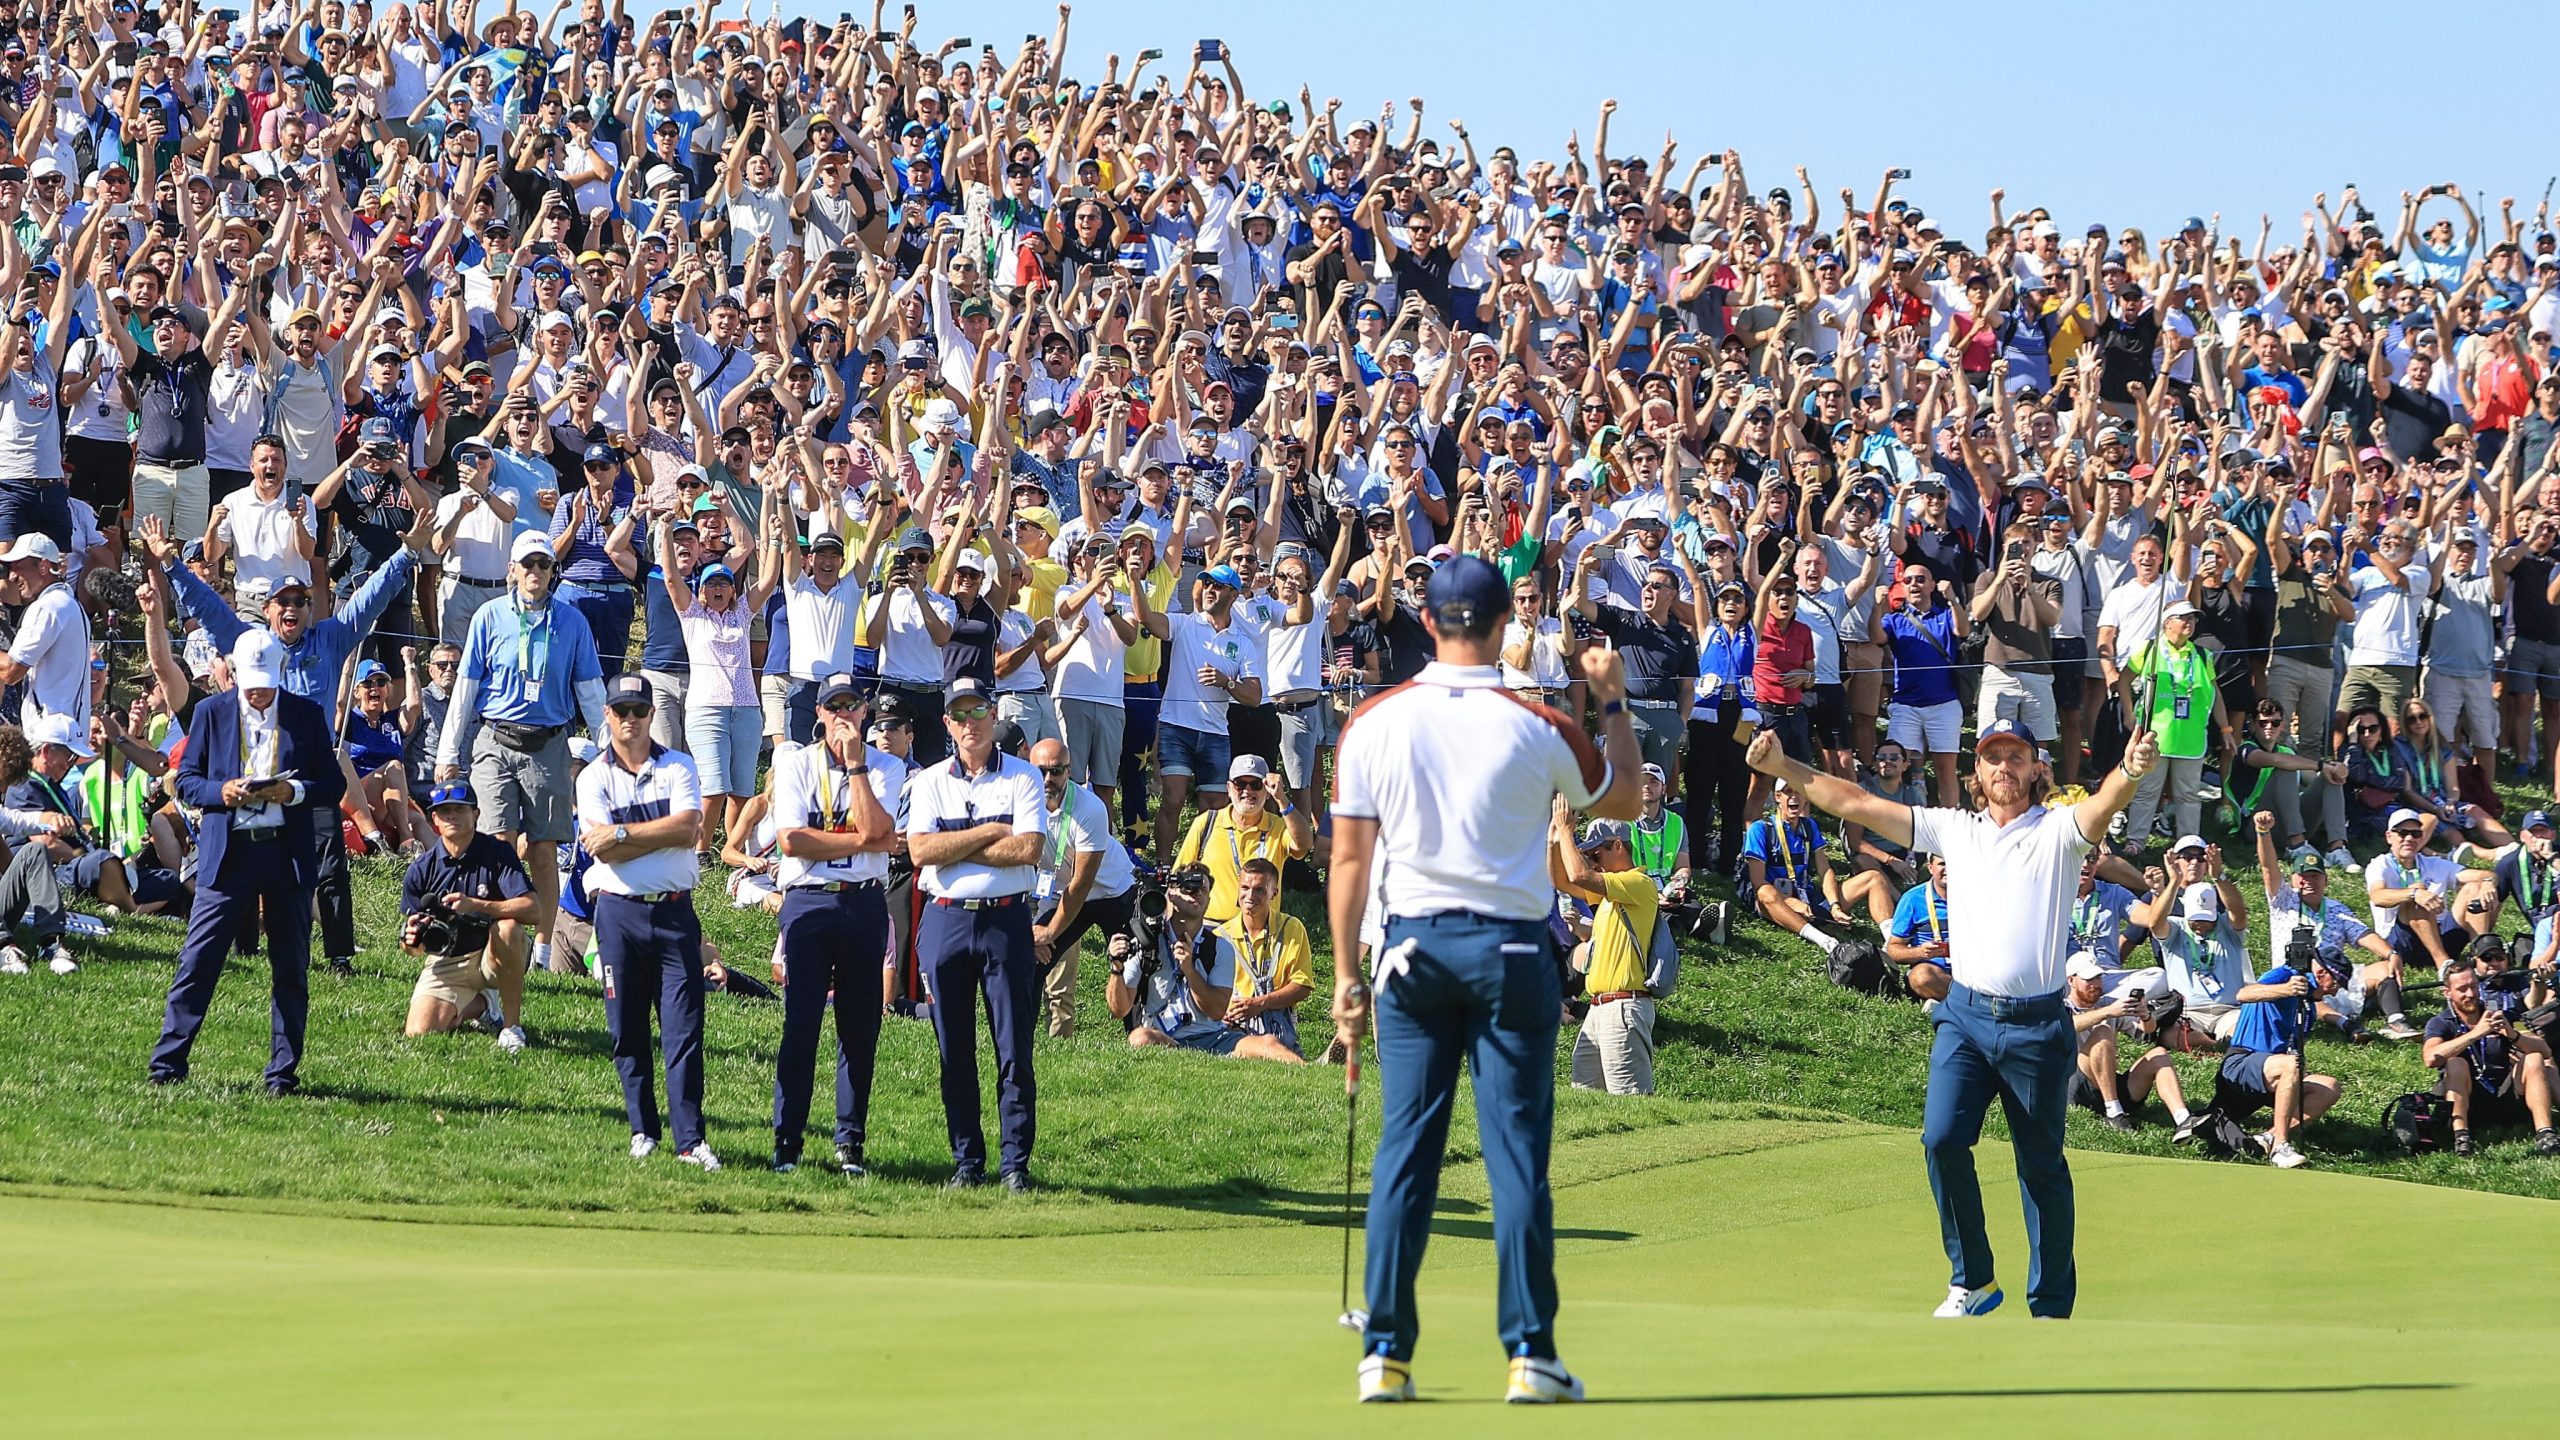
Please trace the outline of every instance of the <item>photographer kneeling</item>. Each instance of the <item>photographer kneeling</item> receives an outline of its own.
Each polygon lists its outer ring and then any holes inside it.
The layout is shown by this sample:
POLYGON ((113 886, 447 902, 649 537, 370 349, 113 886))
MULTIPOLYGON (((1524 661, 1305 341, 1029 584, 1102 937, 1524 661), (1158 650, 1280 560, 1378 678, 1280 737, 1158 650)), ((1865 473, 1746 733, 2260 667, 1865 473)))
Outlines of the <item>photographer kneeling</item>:
MULTIPOLYGON (((2162 1020, 2177 1024, 2160 1001, 2175 996, 2175 991, 2151 992, 2141 983, 2123 983, 2110 995, 2106 972, 2093 954, 2079 950, 2066 962, 2066 1002, 2072 1016, 2079 1063, 2070 1087, 2073 1102, 2098 1111, 2109 1127, 2125 1132, 2138 1128, 2137 1111, 2143 1100, 2156 1089, 2173 1120, 2175 1143, 2190 1138, 2199 1120, 2187 1107, 2169 1049, 2152 1042, 2128 1068, 2121 1068, 2121 1035, 2154 1040, 2162 1020)), ((2132 972, 2135 981, 2164 974, 2159 970, 2132 972)))
POLYGON ((498 1047, 512 1053, 527 1045, 521 1011, 526 955, 524 924, 534 918, 535 904, 528 875, 511 845, 477 832, 478 804, 467 783, 448 780, 429 793, 430 816, 437 841, 411 862, 403 881, 402 949, 426 960, 412 997, 404 1034, 411 1036, 451 1031, 477 1019, 498 1030, 498 1047))
POLYGON ((2443 1089, 2453 1113, 2454 1153, 2472 1155, 2474 1122, 2502 1123, 2524 1115, 2531 1120, 2535 1154, 2560 1155, 2560 1138, 2552 1127, 2553 1062, 2551 1050, 2539 1037, 2521 1034, 2503 1009, 2486 1001, 2473 962, 2467 957, 2449 963, 2442 974, 2447 1008, 2425 1026, 2425 1062, 2443 1072, 2443 1089))
POLYGON ((2315 962, 2306 974, 2280 963, 2237 991, 2238 1018, 2229 1040, 2230 1050, 2219 1067, 2213 1108, 2233 1121, 2245 1122, 2263 1106, 2272 1108, 2271 1128, 2256 1139, 2258 1149, 2279 1168, 2298 1168, 2309 1162, 2292 1141, 2302 1128, 2332 1107, 2340 1097, 2340 1082, 2332 1076, 2306 1073, 2302 1047, 2315 1021, 2315 1006, 2337 995, 2347 967, 2315 962))
POLYGON ((1226 1025, 1224 1018, 1233 1004, 1235 956, 1205 921, 1213 881, 1206 867, 1193 864, 1173 872, 1164 880, 1160 905, 1142 883, 1136 913, 1126 931, 1110 936, 1107 953, 1112 962, 1105 995, 1112 1014, 1130 1025, 1129 1043, 1135 1047, 1170 1046, 1220 1054, 1247 1053, 1246 1042, 1269 1040, 1226 1025))

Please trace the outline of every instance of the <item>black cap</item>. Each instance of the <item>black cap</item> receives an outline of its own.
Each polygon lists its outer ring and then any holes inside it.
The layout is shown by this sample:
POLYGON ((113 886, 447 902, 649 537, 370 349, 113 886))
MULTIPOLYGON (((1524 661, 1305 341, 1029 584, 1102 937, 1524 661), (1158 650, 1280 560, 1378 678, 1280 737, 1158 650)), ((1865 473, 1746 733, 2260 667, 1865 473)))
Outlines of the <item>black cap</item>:
POLYGON ((1428 611, 1444 625, 1471 627, 1508 611, 1511 604, 1509 589, 1497 567, 1477 556, 1461 555, 1436 568, 1427 584, 1425 596, 1428 611))
POLYGON ((838 672, 825 677, 814 702, 822 708, 845 698, 860 698, 864 693, 864 689, 850 673, 838 672))
POLYGON ((605 702, 608 708, 634 703, 653 707, 654 703, 652 692, 646 679, 637 673, 625 672, 607 681, 605 702))

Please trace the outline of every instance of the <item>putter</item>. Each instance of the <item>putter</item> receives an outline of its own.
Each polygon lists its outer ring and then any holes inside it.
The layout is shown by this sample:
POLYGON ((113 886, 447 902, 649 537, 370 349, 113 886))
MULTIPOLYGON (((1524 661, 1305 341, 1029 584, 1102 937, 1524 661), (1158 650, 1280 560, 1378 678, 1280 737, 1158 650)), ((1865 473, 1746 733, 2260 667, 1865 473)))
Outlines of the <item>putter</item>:
POLYGON ((1353 1307, 1350 1302, 1353 1186, 1356 1146, 1357 1105, 1360 1083, 1360 1035, 1356 1029, 1350 1035, 1345 1065, 1346 1087, 1346 1149, 1342 1228, 1341 1292, 1343 1308, 1336 1321, 1341 1327, 1355 1333, 1365 1332, 1370 1317, 1365 1309, 1353 1307))

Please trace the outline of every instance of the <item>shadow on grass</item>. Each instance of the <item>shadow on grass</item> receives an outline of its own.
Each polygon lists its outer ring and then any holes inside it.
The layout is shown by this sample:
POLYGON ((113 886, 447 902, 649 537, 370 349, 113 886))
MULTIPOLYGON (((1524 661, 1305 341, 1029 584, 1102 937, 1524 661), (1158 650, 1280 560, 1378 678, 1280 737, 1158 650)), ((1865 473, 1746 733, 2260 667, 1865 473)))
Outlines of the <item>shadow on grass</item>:
MULTIPOLYGON (((1275 1189, 1253 1182, 1234 1180, 1187 1186, 1076 1186, 1081 1192, 1111 1201, 1226 1214, 1327 1229, 1341 1228, 1345 1209, 1341 1193, 1275 1189)), ((1455 1217, 1486 1214, 1488 1207, 1479 1201, 1444 1197, 1435 1202, 1433 1235, 1488 1240, 1494 1235, 1491 1221, 1455 1217)), ((1631 1241, 1640 1237, 1633 1231, 1559 1226, 1554 1233, 1558 1240, 1631 1241)), ((1363 1223, 1368 1196, 1364 1190, 1352 1196, 1353 1224, 1363 1223)))
MULTIPOLYGON (((1747 1392, 1719 1394, 1595 1397, 1583 1403, 1598 1405, 1679 1405, 1776 1404, 1839 1401, 1981 1400, 2073 1398, 2293 1397, 2410 1392, 2447 1392, 2466 1388, 2454 1382, 2344 1382, 2327 1384, 2002 1387, 1804 1392, 1747 1392)), ((1472 1396, 1439 1402, 1457 1404, 1496 1404, 1498 1399, 1472 1396)))
POLYGON ((590 1121, 600 1120, 618 1125, 624 1122, 624 1112, 618 1104, 575 1105, 511 1098, 463 1097, 426 1091, 391 1091, 358 1084, 305 1081, 299 1094, 308 1099, 349 1101, 357 1104, 428 1108, 464 1114, 496 1114, 531 1113, 590 1121))

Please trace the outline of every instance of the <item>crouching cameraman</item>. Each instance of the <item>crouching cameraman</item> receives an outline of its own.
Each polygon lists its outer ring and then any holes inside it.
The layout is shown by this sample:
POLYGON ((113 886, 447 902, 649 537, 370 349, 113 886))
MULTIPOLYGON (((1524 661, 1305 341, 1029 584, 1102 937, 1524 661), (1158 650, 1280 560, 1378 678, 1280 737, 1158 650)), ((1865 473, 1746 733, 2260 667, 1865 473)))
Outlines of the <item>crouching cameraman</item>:
POLYGON ((2474 963, 2467 957, 2453 961, 2442 973, 2446 1008, 2425 1026, 2425 1062, 2443 1072, 2443 1090, 2452 1108, 2455 1154, 2472 1155, 2474 1123, 2504 1123, 2524 1116, 2532 1121, 2534 1151, 2541 1156, 2560 1154, 2560 1137, 2553 1130, 2552 1105, 2554 1064, 2551 1051, 2539 1037, 2521 1033, 2503 1009, 2485 999, 2474 963))
POLYGON ((1267 1053, 1278 1041, 1228 1025, 1224 1018, 1233 1006, 1236 966, 1235 953, 1205 921, 1213 880, 1205 866, 1191 865, 1172 872, 1163 883, 1159 902, 1151 885, 1140 885, 1137 910, 1127 930, 1109 937, 1107 954, 1112 962, 1105 997, 1113 1015, 1129 1025, 1129 1043, 1134 1046, 1176 1046, 1213 1054, 1281 1058, 1267 1053))
POLYGON ((498 1031, 498 1047, 511 1053, 526 1047, 521 1008, 527 952, 523 927, 536 910, 527 871, 511 846, 477 831, 478 804, 467 782, 449 781, 434 788, 428 799, 436 842, 413 860, 403 880, 402 948, 425 961, 412 997, 405 1033, 410 1036, 451 1031, 475 1019, 498 1031))
POLYGON ((2156 969, 2119 975, 2119 986, 2110 995, 2106 983, 2109 974, 2089 951, 2077 951, 2066 962, 2066 1001, 2073 1020, 2079 1062, 2070 1087, 2072 1101, 2098 1112, 2107 1125, 2122 1132, 2136 1129, 2138 1108, 2155 1089, 2174 1120, 2174 1141, 2187 1141, 2198 1122, 2185 1101, 2171 1052, 2156 1040, 2161 1027, 2179 1025, 2179 994, 2165 987, 2165 973, 2156 969), (2128 1067, 2121 1067, 2122 1037, 2151 1042, 2128 1067))

